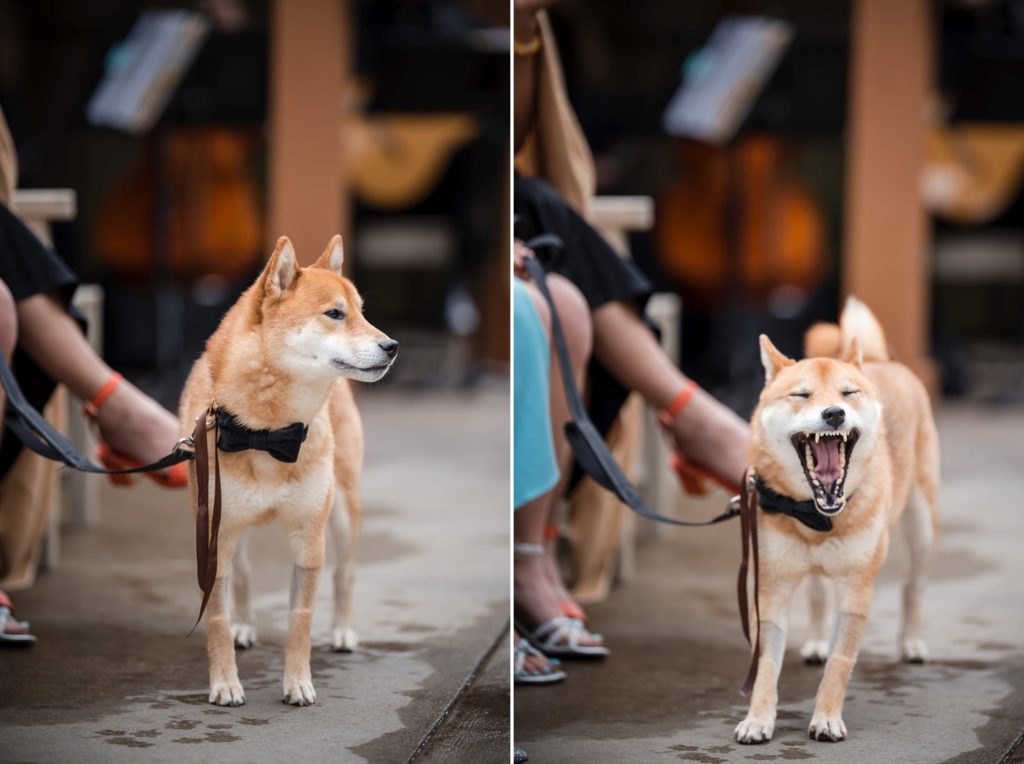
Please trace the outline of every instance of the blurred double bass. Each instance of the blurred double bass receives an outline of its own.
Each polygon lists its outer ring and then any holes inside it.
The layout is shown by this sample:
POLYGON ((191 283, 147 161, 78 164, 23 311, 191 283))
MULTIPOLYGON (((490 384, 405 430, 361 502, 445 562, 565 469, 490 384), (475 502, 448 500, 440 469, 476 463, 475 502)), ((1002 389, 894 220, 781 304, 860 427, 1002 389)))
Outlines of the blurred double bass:
POLYGON ((754 134, 740 139, 734 146, 723 148, 692 140, 680 138, 677 151, 680 168, 677 181, 658 199, 654 238, 661 266, 679 285, 681 294, 693 307, 706 309, 730 298, 760 303, 777 287, 788 286, 807 291, 820 281, 826 270, 824 221, 815 200, 787 167, 784 147, 777 138, 754 134))
POLYGON ((260 144, 256 133, 232 128, 189 128, 146 139, 142 161, 106 195, 93 228, 93 247, 103 262, 123 279, 147 281, 162 271, 177 281, 186 283, 203 274, 218 274, 230 279, 242 276, 259 264, 262 240, 259 191, 250 168, 260 144))

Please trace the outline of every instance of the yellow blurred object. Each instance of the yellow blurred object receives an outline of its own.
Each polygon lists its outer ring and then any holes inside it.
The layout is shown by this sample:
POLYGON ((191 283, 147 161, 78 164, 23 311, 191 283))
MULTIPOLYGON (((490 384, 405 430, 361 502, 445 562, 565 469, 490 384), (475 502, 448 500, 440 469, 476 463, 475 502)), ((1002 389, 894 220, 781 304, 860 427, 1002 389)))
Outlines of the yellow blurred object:
POLYGON ((926 134, 925 151, 925 165, 922 180, 922 195, 929 211, 956 223, 975 224, 988 222, 1002 214, 1014 200, 1024 180, 1024 128, 1013 125, 973 123, 964 123, 953 127, 930 128, 926 134))
POLYGON ((356 116, 347 122, 342 137, 342 150, 348 152, 351 160, 353 188, 362 201, 376 208, 393 210, 406 208, 420 201, 436 186, 457 150, 479 135, 480 129, 475 119, 467 114, 416 115, 356 116))

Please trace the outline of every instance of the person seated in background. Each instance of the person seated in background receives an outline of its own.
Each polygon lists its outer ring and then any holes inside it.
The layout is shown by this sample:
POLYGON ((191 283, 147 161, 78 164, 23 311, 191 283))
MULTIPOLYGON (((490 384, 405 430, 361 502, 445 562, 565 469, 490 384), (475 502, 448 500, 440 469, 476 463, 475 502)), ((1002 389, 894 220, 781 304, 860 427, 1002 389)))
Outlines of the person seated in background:
MULTIPOLYGON (((570 283, 582 298, 594 349, 588 375, 579 373, 577 379, 586 381, 589 414, 597 427, 607 434, 630 390, 637 393, 661 415, 660 420, 676 451, 675 462, 685 487, 706 476, 736 493, 746 467, 747 423, 688 379, 666 355, 642 315, 652 289, 650 282, 633 263, 620 257, 584 217, 595 188, 593 160, 567 98, 545 10, 555 0, 516 0, 514 39, 514 136, 517 150, 514 201, 515 216, 535 234, 556 234, 565 244, 563 255, 549 281, 570 283)), ((585 624, 584 612, 569 596, 558 575, 552 552, 543 565, 531 563, 527 555, 515 555, 517 609, 534 615, 533 627, 552 616, 550 600, 560 599, 562 613, 585 624)))
MULTIPOLYGON (((59 257, 44 245, 9 209, 17 177, 16 155, 3 115, 0 110, 0 348, 28 402, 41 412, 58 384, 64 384, 78 399, 90 402, 85 411, 95 423, 102 439, 99 456, 107 466, 116 468, 150 463, 169 453, 179 436, 177 418, 110 368, 94 351, 68 307, 77 283, 75 275, 59 257)), ((14 555, 9 550, 23 550, 39 543, 46 523, 22 519, 16 523, 0 523, 7 533, 32 533, 34 539, 0 537, 0 577, 10 577, 12 567, 25 563, 24 555, 14 555)), ((26 622, 15 620, 10 599, 0 590, 0 644, 22 644, 34 641, 26 622)), ((5 434, 0 416, 0 511, 30 512, 28 507, 12 507, 2 500, 2 488, 22 450, 20 441, 5 434)), ((188 479, 183 463, 167 471, 146 474, 167 487, 183 487, 188 479)), ((6 410, 6 395, 0 389, 0 414, 6 410)), ((41 502, 34 502, 36 512, 47 511, 41 502)))
MULTIPOLYGON (((580 616, 564 612, 565 603, 574 604, 564 585, 553 556, 546 553, 545 539, 559 502, 564 498, 572 471, 572 454, 563 429, 570 418, 560 367, 552 362, 550 309, 522 266, 522 259, 533 254, 518 240, 515 245, 514 312, 514 523, 513 542, 514 564, 514 607, 517 636, 516 682, 545 684, 565 677, 563 672, 554 670, 544 656, 601 657, 609 653, 600 636, 590 633, 580 616), (541 651, 532 650, 530 642, 541 651)), ((553 274, 546 281, 561 323, 576 379, 581 380, 592 350, 591 321, 587 305, 579 291, 565 278, 553 274)))

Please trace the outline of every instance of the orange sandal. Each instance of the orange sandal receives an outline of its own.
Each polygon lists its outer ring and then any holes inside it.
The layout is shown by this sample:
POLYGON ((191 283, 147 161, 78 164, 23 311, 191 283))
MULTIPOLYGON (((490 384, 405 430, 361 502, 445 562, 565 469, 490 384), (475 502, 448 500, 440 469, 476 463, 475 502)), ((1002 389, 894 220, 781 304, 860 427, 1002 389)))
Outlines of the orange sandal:
MULTIPOLYGON (((740 492, 740 487, 713 470, 695 463, 684 456, 673 443, 670 447, 672 451, 669 461, 669 466, 677 475, 684 490, 691 495, 704 496, 708 491, 707 480, 713 481, 732 495, 740 492)), ((689 403, 698 388, 696 381, 689 380, 673 400, 659 413, 658 418, 667 435, 671 436, 672 424, 689 403)))
MULTIPOLYGON (((112 449, 105 441, 100 440, 95 451, 95 458, 107 469, 130 469, 143 466, 141 462, 126 457, 112 449)), ((157 484, 167 488, 181 488, 187 486, 188 478, 187 466, 183 461, 171 466, 164 471, 143 473, 157 484)), ((101 407, 111 396, 123 379, 121 373, 115 372, 92 398, 84 404, 83 412, 88 419, 96 421, 101 407)), ((134 476, 130 474, 109 474, 108 477, 113 484, 125 486, 133 483, 134 476)))

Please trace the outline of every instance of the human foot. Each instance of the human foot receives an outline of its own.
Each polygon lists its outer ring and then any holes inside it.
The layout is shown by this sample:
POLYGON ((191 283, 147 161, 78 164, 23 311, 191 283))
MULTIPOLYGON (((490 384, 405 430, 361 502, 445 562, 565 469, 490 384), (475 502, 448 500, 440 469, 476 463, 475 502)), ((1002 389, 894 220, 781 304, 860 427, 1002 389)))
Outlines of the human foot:
POLYGON ((586 622, 586 615, 584 610, 574 599, 565 585, 557 560, 557 535, 553 536, 547 536, 544 546, 545 550, 543 567, 545 579, 548 584, 554 591, 559 601, 561 611, 565 616, 586 622))
POLYGON ((566 677, 565 672, 559 669, 560 662, 556 659, 547 657, 514 631, 514 679, 516 683, 525 684, 540 684, 558 682, 566 677))
MULTIPOLYGON (((548 647, 557 650, 565 649, 570 653, 572 647, 587 649, 603 649, 603 639, 587 630, 578 619, 567 618, 562 611, 560 598, 556 589, 549 584, 546 573, 545 553, 540 545, 526 544, 515 544, 514 595, 516 618, 531 633, 555 621, 554 634, 550 628, 546 631, 548 647)), ((553 651, 542 647, 549 653, 553 651)))

